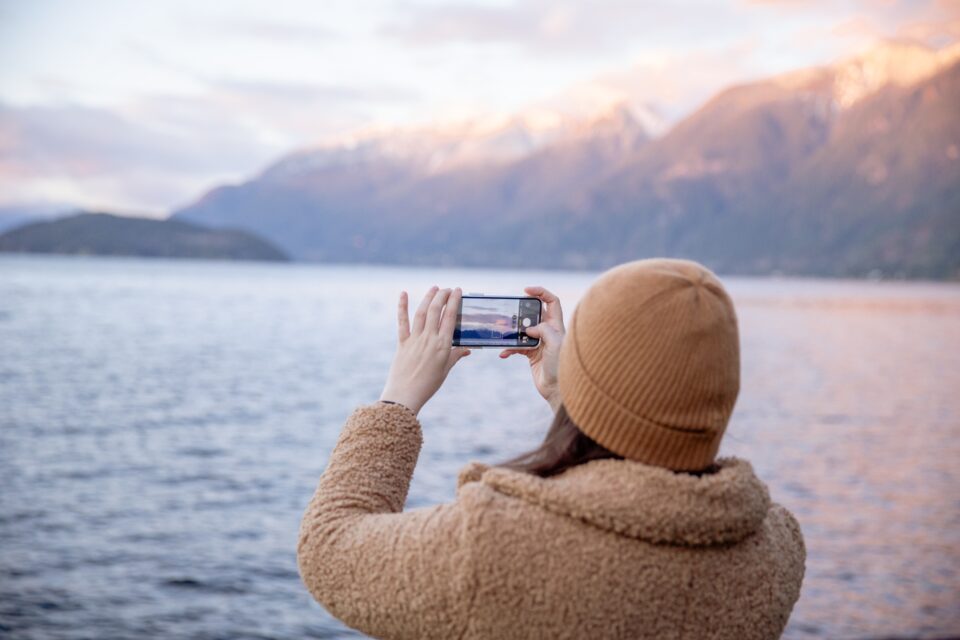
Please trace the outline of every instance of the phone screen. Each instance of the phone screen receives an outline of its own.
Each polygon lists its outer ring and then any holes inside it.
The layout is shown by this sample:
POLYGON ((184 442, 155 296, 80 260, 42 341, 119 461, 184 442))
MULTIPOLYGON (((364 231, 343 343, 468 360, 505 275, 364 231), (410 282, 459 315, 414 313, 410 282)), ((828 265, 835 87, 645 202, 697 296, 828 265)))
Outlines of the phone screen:
POLYGON ((453 341, 454 346, 485 347, 537 347, 539 340, 526 334, 526 328, 540 324, 541 302, 538 298, 519 297, 464 296, 461 301, 453 341))

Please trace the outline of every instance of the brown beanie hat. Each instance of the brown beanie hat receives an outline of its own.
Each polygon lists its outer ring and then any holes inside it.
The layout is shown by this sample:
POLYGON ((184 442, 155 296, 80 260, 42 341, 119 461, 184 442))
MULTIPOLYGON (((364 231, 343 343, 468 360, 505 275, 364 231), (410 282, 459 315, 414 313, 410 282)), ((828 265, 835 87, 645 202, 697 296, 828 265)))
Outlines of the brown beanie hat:
POLYGON ((576 308, 560 353, 559 385, 563 403, 574 423, 588 436, 611 451, 633 460, 675 470, 700 470, 712 464, 739 392, 739 343, 737 321, 732 301, 715 275, 697 262, 671 259, 648 259, 623 264, 604 273, 588 290, 576 308))

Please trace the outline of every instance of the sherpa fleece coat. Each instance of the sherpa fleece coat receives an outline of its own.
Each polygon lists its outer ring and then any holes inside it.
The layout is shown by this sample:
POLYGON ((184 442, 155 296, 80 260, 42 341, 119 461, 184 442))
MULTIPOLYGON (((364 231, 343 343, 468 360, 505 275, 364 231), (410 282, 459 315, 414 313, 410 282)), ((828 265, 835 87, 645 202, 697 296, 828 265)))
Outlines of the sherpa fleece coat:
POLYGON ((779 637, 800 594, 806 550, 797 520, 783 507, 771 502, 767 488, 744 459, 718 458, 721 471, 700 477, 624 460, 594 460, 547 479, 472 462, 460 471, 456 499, 451 503, 402 511, 422 443, 421 426, 412 412, 399 405, 380 403, 358 408, 348 419, 301 524, 298 558, 302 579, 314 597, 341 621, 374 637, 421 639, 631 638, 750 639, 779 637))

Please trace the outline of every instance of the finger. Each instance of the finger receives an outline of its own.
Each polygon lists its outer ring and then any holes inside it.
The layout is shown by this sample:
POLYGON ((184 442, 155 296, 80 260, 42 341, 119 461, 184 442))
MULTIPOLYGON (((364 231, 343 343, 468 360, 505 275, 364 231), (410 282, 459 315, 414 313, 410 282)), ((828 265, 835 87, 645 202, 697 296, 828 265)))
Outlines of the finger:
POLYGON ((534 297, 536 297, 547 303, 560 302, 557 296, 543 287, 539 286, 529 286, 524 289, 525 292, 534 297))
POLYGON ((563 320, 562 307, 559 299, 555 294, 541 286, 531 286, 524 289, 527 294, 538 298, 547 305, 543 313, 544 319, 556 319, 562 324, 563 320))
POLYGON ((538 344, 534 346, 534 351, 541 348, 547 347, 551 347, 560 343, 560 336, 556 329, 549 324, 543 322, 538 325, 531 327, 526 330, 527 335, 538 340, 538 344))
POLYGON ((413 324, 411 334, 418 334, 423 331, 426 321, 428 308, 432 301, 438 289, 439 288, 435 285, 428 290, 420 304, 414 316, 413 324))
POLYGON ((530 358, 536 351, 536 349, 528 349, 506 349, 502 351, 499 355, 500 358, 504 359, 508 358, 513 355, 520 355, 530 358))
POLYGON ((443 312, 440 329, 440 334, 448 343, 452 341, 457 321, 457 318, 460 311, 460 304, 462 297, 462 292, 460 286, 454 289, 446 303, 443 312))
POLYGON ((410 334, 410 326, 408 306, 408 296, 406 291, 401 291, 398 306, 398 337, 399 341, 405 340, 410 334))
POLYGON ((440 320, 443 307, 450 295, 451 291, 449 288, 443 288, 435 295, 428 308, 425 329, 428 332, 434 333, 438 332, 440 320))
POLYGON ((553 343, 558 337, 558 332, 554 327, 542 321, 540 324, 530 327, 526 329, 526 334, 531 337, 540 339, 543 342, 553 343))

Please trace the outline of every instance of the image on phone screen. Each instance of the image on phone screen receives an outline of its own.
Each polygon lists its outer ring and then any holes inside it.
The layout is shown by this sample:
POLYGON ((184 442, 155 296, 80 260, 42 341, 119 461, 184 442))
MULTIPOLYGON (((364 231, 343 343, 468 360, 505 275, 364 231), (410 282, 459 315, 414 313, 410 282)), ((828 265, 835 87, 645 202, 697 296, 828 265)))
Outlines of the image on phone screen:
POLYGON ((526 329, 540 322, 541 303, 539 299, 522 297, 483 297, 463 296, 452 343, 457 346, 482 347, 536 347, 539 340, 526 334, 526 329))

